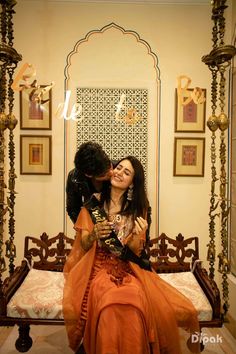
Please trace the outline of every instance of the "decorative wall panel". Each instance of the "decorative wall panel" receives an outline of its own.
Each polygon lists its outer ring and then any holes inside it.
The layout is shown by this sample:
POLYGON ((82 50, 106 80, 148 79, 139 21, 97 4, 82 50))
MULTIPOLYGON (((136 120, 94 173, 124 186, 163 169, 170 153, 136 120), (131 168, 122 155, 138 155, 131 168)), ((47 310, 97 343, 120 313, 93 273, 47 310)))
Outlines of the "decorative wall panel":
POLYGON ((78 122, 77 127, 77 149, 82 142, 91 141, 95 141, 102 145, 104 149, 111 159, 117 160, 128 155, 134 155, 142 162, 146 175, 147 171, 148 131, 148 89, 126 88, 77 88, 77 102, 81 104, 83 120, 78 122), (119 103, 124 97, 122 107, 119 112, 119 103))

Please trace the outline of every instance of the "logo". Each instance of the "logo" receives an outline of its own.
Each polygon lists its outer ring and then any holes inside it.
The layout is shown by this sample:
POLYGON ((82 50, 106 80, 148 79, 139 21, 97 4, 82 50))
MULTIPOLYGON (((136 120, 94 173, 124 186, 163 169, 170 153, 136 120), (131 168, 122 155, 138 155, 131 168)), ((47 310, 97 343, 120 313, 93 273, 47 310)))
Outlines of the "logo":
POLYGON ((218 344, 223 342, 223 337, 218 334, 215 336, 210 336, 206 333, 198 333, 198 332, 191 335, 191 341, 192 343, 196 343, 198 342, 203 344, 204 345, 208 343, 218 344))

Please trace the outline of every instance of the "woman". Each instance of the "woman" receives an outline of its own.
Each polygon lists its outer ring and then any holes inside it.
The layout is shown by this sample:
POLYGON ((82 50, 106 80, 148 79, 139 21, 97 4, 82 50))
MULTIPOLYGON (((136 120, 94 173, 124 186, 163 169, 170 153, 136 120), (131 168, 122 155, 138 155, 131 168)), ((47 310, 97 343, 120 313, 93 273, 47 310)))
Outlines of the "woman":
POLYGON ((130 261, 125 258, 121 249, 129 248, 128 254, 134 255, 134 260, 139 259, 145 244, 145 233, 147 229, 147 223, 145 219, 148 205, 144 184, 144 173, 141 163, 134 157, 130 156, 120 161, 114 170, 110 189, 97 196, 98 200, 98 209, 92 204, 82 209, 75 225, 77 236, 71 252, 65 266, 65 282, 63 306, 64 310, 64 316, 71 348, 77 352, 82 338, 86 354, 127 354, 131 353, 140 354, 157 353, 180 354, 178 326, 189 328, 191 332, 198 331, 197 314, 190 301, 175 289, 159 278, 156 273, 143 269, 138 262, 130 261), (110 242, 112 233, 114 243, 110 242))

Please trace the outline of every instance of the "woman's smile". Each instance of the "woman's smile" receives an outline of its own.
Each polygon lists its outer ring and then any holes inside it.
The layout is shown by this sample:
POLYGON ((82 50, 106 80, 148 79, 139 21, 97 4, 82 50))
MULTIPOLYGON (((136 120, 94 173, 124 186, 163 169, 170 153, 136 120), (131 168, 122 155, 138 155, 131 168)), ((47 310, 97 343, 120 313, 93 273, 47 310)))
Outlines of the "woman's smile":
POLYGON ((120 181, 121 183, 122 179, 120 176, 119 176, 115 174, 115 175, 112 176, 112 180, 113 179, 117 181, 120 181))

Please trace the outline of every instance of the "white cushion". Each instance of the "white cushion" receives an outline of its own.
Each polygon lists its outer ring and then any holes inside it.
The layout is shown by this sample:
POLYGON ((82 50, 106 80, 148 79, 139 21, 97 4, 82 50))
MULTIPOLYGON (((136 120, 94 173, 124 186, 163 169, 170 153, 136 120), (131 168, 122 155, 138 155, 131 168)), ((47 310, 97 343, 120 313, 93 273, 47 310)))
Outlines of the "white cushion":
POLYGON ((24 281, 9 302, 7 306, 7 314, 9 317, 24 318, 51 319, 63 319, 62 307, 62 303, 64 280, 63 272, 57 272, 31 269, 24 280, 24 281))
POLYGON ((158 274, 161 278, 167 282, 178 290, 184 295, 192 302, 198 313, 198 317, 199 321, 207 321, 212 319, 212 308, 208 300, 203 291, 192 272, 179 272, 177 273, 166 273, 158 274))
MULTIPOLYGON (((62 304, 64 280, 63 272, 57 272, 31 269, 27 275, 24 281, 18 290, 10 300, 7 306, 7 313, 8 317, 25 318, 50 319, 63 319, 62 304)), ((161 278, 173 286, 190 299, 198 312, 198 319, 204 321, 212 319, 212 309, 209 302, 194 276, 191 272, 182 272, 180 273, 176 273, 158 274, 161 278)))

